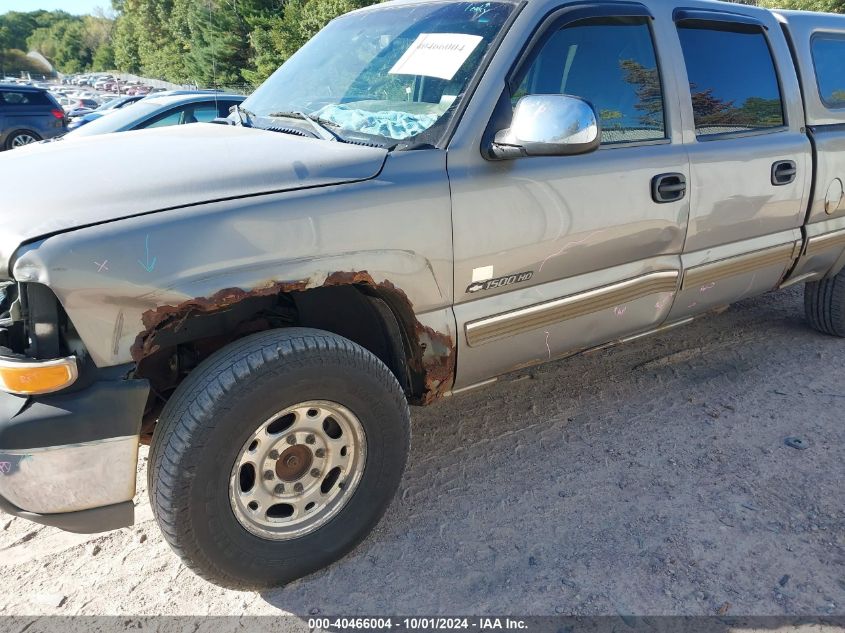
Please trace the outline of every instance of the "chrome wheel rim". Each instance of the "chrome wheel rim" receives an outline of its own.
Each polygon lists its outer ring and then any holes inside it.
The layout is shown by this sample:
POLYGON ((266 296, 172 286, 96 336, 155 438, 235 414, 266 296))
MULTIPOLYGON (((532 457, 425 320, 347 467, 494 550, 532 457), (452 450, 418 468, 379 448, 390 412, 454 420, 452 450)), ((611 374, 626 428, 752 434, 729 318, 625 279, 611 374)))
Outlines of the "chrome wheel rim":
POLYGON ((272 540, 287 540, 303 536, 322 527, 346 505, 360 482, 366 459, 366 438, 360 421, 350 410, 337 403, 326 401, 307 401, 282 410, 261 424, 240 449, 231 472, 229 490, 231 507, 238 522, 253 535, 272 540))
POLYGON ((12 147, 15 148, 21 147, 29 144, 37 142, 36 138, 28 134, 20 134, 12 139, 12 147))

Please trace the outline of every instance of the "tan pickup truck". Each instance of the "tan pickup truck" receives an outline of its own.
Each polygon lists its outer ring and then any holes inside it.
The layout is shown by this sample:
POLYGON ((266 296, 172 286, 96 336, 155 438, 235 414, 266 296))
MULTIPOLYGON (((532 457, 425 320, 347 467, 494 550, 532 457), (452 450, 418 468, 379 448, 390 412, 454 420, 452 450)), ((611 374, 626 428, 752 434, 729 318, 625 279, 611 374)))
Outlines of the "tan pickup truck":
POLYGON ((0 280, 0 506, 6 512, 72 531, 103 531, 132 524, 138 444, 151 441, 148 475, 153 510, 167 541, 196 573, 226 587, 257 587, 284 583, 336 561, 364 538, 382 516, 402 477, 410 442, 409 404, 429 404, 518 368, 670 328, 738 300, 804 282, 808 323, 825 334, 845 336, 845 17, 691 0, 568 2, 560 0, 398 1, 359 10, 334 20, 225 120, 24 147, 0 156, 0 280))

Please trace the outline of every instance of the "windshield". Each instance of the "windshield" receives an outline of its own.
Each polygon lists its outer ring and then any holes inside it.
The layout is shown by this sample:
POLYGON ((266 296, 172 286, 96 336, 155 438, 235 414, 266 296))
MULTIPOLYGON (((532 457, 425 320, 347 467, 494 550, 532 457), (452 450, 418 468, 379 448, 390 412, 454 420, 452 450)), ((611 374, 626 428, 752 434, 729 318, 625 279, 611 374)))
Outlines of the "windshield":
POLYGON ((302 119, 303 114, 333 129, 343 136, 360 135, 386 143, 423 137, 433 138, 448 123, 472 78, 478 70, 490 45, 502 28, 514 5, 501 2, 440 2, 410 5, 378 7, 345 15, 331 22, 294 55, 242 105, 258 127, 284 126, 311 129, 302 119), (263 116, 284 121, 262 121, 263 116))
POLYGON ((162 107, 161 102, 147 101, 140 101, 115 111, 108 116, 101 117, 68 133, 66 136, 78 137, 116 132, 143 120, 148 116, 159 111, 162 107))

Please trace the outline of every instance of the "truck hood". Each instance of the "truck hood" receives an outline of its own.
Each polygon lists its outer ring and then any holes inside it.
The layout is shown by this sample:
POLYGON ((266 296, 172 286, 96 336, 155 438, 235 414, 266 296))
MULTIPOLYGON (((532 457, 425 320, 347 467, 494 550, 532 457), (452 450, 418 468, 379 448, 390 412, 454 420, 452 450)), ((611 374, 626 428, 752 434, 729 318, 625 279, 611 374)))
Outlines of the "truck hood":
POLYGON ((387 150, 308 138, 250 128, 212 124, 189 125, 78 138, 71 136, 57 142, 33 145, 0 154, 0 277, 7 273, 10 258, 21 244, 64 231, 141 214, 229 198, 365 180, 377 176, 384 163, 387 150))

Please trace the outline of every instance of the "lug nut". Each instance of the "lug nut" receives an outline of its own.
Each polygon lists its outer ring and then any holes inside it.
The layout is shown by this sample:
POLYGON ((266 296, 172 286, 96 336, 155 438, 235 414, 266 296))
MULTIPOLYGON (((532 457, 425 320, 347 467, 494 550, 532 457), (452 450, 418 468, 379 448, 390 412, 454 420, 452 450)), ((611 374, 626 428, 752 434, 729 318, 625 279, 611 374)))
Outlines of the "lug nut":
POLYGON ((294 486, 294 488, 295 492, 300 493, 302 492, 304 488, 302 484, 300 483, 296 483, 294 486))
POLYGON ((315 436, 312 434, 310 434, 306 436, 305 441, 307 444, 314 444, 315 442, 315 436))
POLYGON ((275 494, 280 495, 284 493, 285 492, 285 488, 284 484, 279 484, 275 486, 274 492, 275 494))
POLYGON ((287 438, 287 443, 291 445, 295 445, 297 442, 296 437, 293 435, 292 435, 287 438))
POLYGON ((275 450, 271 450, 269 454, 269 458, 273 460, 277 460, 279 458, 279 454, 277 450, 273 449, 275 450))
POLYGON ((270 470, 268 470, 264 472, 264 476, 265 480, 272 480, 274 477, 274 472, 270 470))
POLYGON ((323 449, 317 449, 314 453, 317 458, 323 458, 325 455, 325 450, 323 449))
POLYGON ((320 476, 320 470, 316 468, 315 468, 310 471, 311 476, 316 478, 320 476))

